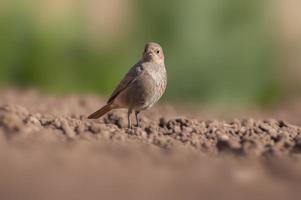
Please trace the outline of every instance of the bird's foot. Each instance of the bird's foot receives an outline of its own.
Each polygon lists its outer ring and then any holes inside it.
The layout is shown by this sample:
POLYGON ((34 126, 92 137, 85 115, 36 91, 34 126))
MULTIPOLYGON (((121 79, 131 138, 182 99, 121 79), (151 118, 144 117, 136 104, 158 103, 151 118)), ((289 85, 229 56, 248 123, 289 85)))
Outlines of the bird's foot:
POLYGON ((134 134, 135 132, 135 128, 134 130, 131 126, 131 128, 127 128, 126 131, 126 133, 130 134, 134 134))

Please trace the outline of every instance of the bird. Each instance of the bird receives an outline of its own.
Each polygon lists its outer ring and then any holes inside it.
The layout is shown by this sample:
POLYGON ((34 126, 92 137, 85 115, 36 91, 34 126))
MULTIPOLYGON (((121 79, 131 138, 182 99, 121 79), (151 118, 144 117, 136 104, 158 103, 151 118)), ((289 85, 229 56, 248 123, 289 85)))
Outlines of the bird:
POLYGON ((132 129, 131 116, 134 111, 135 114, 136 122, 136 126, 140 127, 139 115, 141 111, 147 110, 153 106, 161 97, 164 93, 166 89, 167 85, 167 72, 165 66, 165 60, 163 50, 161 46, 157 43, 153 42, 150 42, 145 45, 142 57, 135 65, 133 65, 117 86, 104 106, 92 114, 88 116, 88 119, 96 119, 101 117, 110 111, 116 109, 128 109, 127 117, 128 119, 128 129, 132 129))

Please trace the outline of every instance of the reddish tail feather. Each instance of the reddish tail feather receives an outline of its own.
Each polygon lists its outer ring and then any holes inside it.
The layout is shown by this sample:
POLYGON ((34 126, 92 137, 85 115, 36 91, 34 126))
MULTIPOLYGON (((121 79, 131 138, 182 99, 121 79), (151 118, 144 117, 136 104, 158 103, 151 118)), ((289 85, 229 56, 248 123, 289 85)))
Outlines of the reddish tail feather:
POLYGON ((104 115, 108 112, 112 110, 112 108, 110 104, 108 104, 106 105, 92 114, 88 116, 88 119, 95 119, 99 118, 104 115))

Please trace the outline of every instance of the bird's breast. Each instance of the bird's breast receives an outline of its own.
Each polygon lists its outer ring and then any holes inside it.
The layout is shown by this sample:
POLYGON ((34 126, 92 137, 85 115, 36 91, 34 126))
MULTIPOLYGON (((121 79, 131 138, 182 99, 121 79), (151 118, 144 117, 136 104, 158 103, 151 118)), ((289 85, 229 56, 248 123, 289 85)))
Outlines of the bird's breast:
POLYGON ((152 63, 142 64, 142 70, 140 75, 122 95, 122 99, 126 101, 124 104, 134 109, 139 110, 147 109, 156 103, 164 93, 167 83, 167 78, 166 71, 164 66, 154 65, 152 63))
POLYGON ((145 79, 145 91, 144 89, 145 94, 143 94, 147 97, 145 103, 148 107, 150 107, 160 99, 160 98, 163 94, 166 88, 167 84, 167 77, 166 73, 165 68, 164 69, 156 70, 150 70, 147 72, 149 76, 149 78, 147 79, 145 79))

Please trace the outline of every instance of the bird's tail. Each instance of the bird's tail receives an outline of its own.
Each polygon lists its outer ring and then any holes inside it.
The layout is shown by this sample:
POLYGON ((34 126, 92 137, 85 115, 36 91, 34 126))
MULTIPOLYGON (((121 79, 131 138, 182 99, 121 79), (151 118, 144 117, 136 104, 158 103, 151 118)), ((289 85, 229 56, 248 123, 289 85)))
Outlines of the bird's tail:
POLYGON ((112 110, 113 108, 114 107, 110 104, 108 104, 106 105, 92 114, 88 116, 88 119, 95 119, 99 118, 104 115, 108 112, 112 110))

